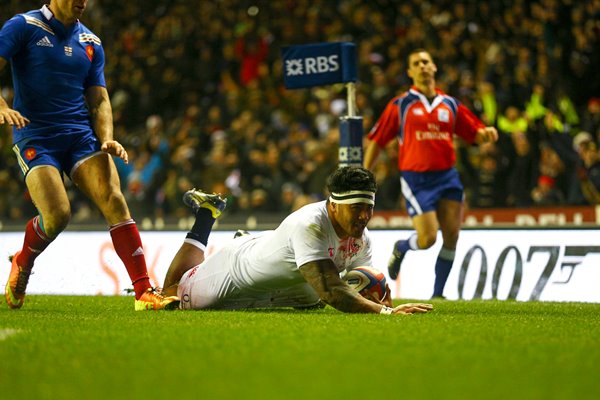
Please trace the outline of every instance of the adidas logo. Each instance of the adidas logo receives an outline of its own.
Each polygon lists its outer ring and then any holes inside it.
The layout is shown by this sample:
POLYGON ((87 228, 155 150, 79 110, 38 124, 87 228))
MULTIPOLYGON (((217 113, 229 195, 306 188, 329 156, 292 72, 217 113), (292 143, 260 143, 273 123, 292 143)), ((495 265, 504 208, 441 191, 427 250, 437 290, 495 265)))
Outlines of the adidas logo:
POLYGON ((144 251, 143 251, 142 247, 138 247, 134 252, 132 255, 133 256, 139 256, 144 255, 144 251))
POLYGON ((50 41, 47 36, 43 36, 45 37, 43 38, 36 43, 37 46, 54 47, 52 43, 50 41))

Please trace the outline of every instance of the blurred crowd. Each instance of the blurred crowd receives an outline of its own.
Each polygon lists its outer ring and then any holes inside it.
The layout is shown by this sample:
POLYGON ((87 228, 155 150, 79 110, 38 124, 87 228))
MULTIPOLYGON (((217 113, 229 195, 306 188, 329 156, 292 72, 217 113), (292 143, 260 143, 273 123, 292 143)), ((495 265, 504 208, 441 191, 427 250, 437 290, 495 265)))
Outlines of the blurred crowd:
MULTIPOLYGON (((357 107, 367 133, 390 98, 410 87, 405 71, 407 52, 419 46, 430 50, 438 67, 438 87, 457 97, 502 134, 498 143, 479 147, 457 142, 458 167, 466 187, 469 208, 600 204, 600 4, 600 0, 508 0, 487 2, 464 0, 178 0, 144 1, 90 0, 82 21, 102 39, 107 61, 105 72, 114 113, 115 136, 129 151, 130 164, 118 164, 122 184, 134 216, 160 219, 188 215, 181 202, 182 193, 193 186, 228 196, 228 213, 288 212, 305 203, 324 198, 324 179, 337 166, 338 120, 347 110, 345 85, 288 91, 283 87, 281 46, 329 41, 351 41, 357 45, 358 60, 357 107)), ((10 130, 5 125, 0 132, 0 219, 23 219, 34 214, 11 148, 10 130)), ((396 169, 396 145, 387 148, 375 172, 381 188, 377 200, 377 210, 403 208, 396 169)), ((66 179, 73 205, 74 222, 100 216, 66 179)), ((0 12, 2 23, 15 14, 42 6, 40 1, 3 0, 0 12)), ((2 96, 11 100, 10 68, 0 73, 2 96)))

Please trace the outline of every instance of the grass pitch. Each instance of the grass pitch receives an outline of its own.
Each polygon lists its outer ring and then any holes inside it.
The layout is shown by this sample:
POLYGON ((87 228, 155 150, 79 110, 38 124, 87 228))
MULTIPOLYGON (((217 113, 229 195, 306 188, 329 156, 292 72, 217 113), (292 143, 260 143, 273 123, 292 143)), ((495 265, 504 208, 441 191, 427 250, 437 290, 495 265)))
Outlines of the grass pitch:
POLYGON ((134 312, 132 297, 28 296, 23 309, 15 311, 0 306, 0 397, 20 399, 173 399, 189 398, 216 399, 593 399, 600 397, 600 305, 573 303, 525 303, 502 301, 434 302, 435 310, 427 315, 397 316, 344 314, 330 308, 314 311, 293 310, 134 312))

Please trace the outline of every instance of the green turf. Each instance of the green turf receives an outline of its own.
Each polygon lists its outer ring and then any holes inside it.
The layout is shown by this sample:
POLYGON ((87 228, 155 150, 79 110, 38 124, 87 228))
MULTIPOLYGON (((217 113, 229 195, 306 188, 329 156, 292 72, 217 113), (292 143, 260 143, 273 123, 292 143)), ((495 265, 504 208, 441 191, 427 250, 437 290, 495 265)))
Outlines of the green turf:
POLYGON ((17 311, 8 310, 3 303, 0 308, 0 399, 35 399, 345 399, 597 399, 600 394, 600 305, 572 303, 526 303, 491 301, 452 302, 434 301, 435 311, 428 315, 398 316, 344 314, 329 308, 317 311, 263 310, 240 312, 181 311, 169 312, 134 312, 132 297, 96 297, 28 296, 24 308, 17 311))

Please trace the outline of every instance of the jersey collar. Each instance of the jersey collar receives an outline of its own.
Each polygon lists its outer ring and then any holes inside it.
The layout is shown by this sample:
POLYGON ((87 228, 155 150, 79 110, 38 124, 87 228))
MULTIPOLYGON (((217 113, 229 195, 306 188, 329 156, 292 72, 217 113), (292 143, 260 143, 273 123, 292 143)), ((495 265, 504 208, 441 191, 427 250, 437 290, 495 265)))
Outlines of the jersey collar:
POLYGON ((49 21, 54 18, 54 16, 51 10, 44 4, 40 10, 44 17, 49 21))
POLYGON ((45 3, 40 10, 40 11, 47 20, 49 25, 52 27, 55 32, 58 32, 65 36, 72 34, 79 25, 79 20, 77 19, 73 25, 68 28, 61 22, 55 18, 53 13, 45 3))
POLYGON ((436 89, 437 95, 430 104, 427 97, 422 93, 414 86, 409 89, 409 92, 418 97, 428 113, 431 113, 443 100, 442 92, 436 89))

